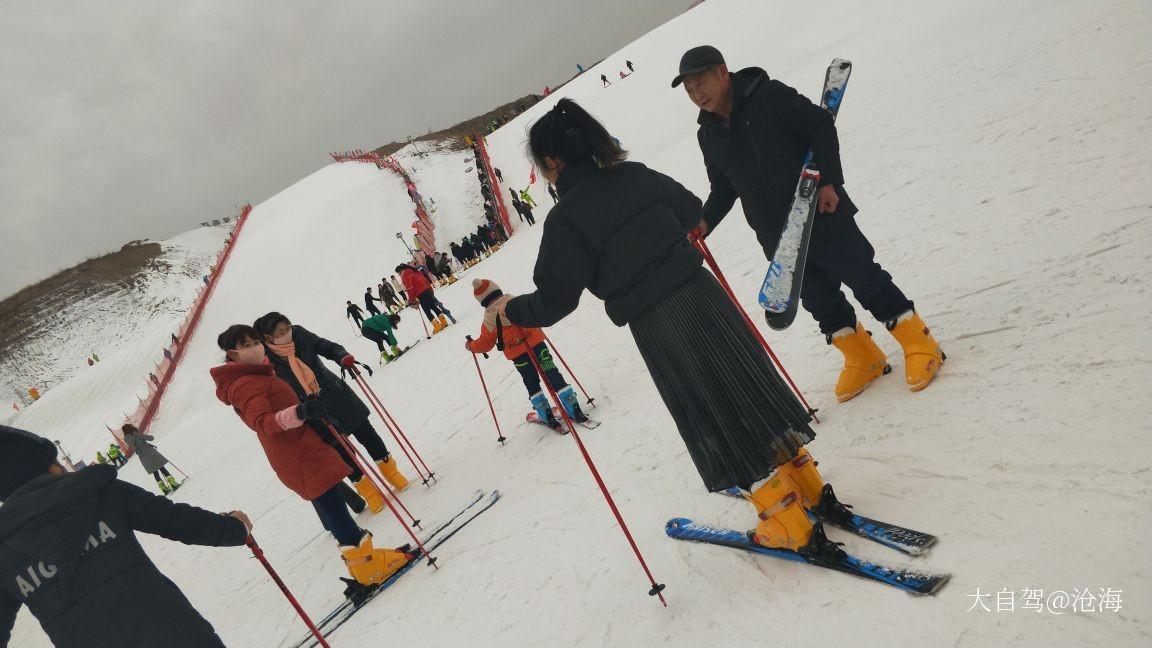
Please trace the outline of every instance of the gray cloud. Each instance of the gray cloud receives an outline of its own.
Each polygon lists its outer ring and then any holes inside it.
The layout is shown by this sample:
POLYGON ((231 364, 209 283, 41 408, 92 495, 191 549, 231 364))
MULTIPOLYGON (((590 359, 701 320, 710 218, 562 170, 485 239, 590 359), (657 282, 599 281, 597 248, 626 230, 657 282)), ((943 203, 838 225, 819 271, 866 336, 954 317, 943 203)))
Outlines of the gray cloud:
POLYGON ((0 38, 0 222, 6 262, 0 280, 0 298, 83 259, 118 248, 125 241, 138 238, 161 239, 234 211, 234 204, 262 200, 326 163, 328 151, 377 145, 450 125, 510 99, 568 79, 578 62, 589 65, 685 10, 688 1, 561 0, 268 2, 49 2, 5 2, 0 38))

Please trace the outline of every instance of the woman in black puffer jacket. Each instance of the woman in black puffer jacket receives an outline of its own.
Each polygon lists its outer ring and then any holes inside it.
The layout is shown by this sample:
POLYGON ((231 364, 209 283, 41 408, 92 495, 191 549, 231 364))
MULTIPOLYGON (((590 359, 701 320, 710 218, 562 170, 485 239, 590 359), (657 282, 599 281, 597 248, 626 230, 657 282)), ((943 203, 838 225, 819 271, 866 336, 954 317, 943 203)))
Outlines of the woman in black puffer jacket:
POLYGON ((753 537, 762 545, 799 551, 820 558, 834 558, 839 550, 825 538, 820 522, 812 523, 803 508, 833 507, 833 501, 804 446, 815 437, 808 424, 811 416, 795 399, 715 278, 702 267, 702 259, 687 237, 700 220, 701 200, 671 178, 625 159, 625 153, 604 127, 572 100, 563 99, 530 129, 529 147, 535 166, 558 188, 560 199, 547 216, 534 275, 535 293, 503 298, 490 306, 503 320, 520 327, 548 327, 574 311, 585 288, 604 301, 608 317, 619 326, 628 325, 647 367, 707 488, 712 492, 741 487, 761 517, 753 537))

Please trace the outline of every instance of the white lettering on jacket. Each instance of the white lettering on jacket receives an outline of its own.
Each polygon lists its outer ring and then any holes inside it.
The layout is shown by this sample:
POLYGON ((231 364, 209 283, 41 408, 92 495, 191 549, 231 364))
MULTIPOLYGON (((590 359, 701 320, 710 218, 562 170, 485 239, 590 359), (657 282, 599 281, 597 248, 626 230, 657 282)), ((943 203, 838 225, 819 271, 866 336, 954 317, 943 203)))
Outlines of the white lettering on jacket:
MULTIPOLYGON (((36 591, 44 582, 56 576, 59 570, 54 564, 49 564, 39 560, 36 564, 28 565, 25 571, 17 573, 15 577, 16 583, 21 595, 26 599, 36 591)), ((98 522, 96 532, 87 537, 82 554, 83 555, 117 537, 108 524, 102 520, 98 522)))

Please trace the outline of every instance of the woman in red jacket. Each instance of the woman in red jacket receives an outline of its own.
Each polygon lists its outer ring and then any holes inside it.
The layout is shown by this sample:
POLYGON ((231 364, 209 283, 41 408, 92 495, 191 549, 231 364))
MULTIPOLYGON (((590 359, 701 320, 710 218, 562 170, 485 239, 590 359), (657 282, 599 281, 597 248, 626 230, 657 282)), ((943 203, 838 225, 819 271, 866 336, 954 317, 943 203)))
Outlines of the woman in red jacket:
POLYGON ((452 315, 435 296, 431 284, 425 276, 410 264, 400 264, 395 269, 400 275, 401 280, 407 292, 409 301, 414 301, 418 302, 427 318, 433 325, 433 334, 438 333, 448 326, 445 316, 453 324, 457 323, 452 315))
POLYGON ((271 466, 282 483, 301 497, 313 503, 318 514, 340 544, 340 550, 352 577, 363 586, 381 583, 415 557, 401 551, 373 548, 371 534, 359 528, 348 512, 339 489, 340 482, 352 472, 334 449, 322 440, 317 430, 328 431, 323 422, 326 412, 321 400, 311 400, 301 403, 290 386, 274 374, 272 365, 266 360, 264 346, 256 330, 246 325, 233 325, 218 336, 218 345, 226 354, 226 363, 209 370, 217 386, 216 395, 224 403, 233 407, 244 423, 256 433, 271 466))

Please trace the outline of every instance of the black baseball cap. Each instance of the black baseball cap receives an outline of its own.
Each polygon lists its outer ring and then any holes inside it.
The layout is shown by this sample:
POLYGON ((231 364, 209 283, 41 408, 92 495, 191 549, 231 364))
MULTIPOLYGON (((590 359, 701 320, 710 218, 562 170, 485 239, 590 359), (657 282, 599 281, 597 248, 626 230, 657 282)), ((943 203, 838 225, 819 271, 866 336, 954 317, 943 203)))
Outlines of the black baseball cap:
POLYGON ((715 65, 725 64, 724 58, 718 49, 709 45, 705 45, 692 48, 685 52, 680 61, 679 68, 679 74, 672 80, 671 87, 678 87, 685 76, 701 72, 715 65))

